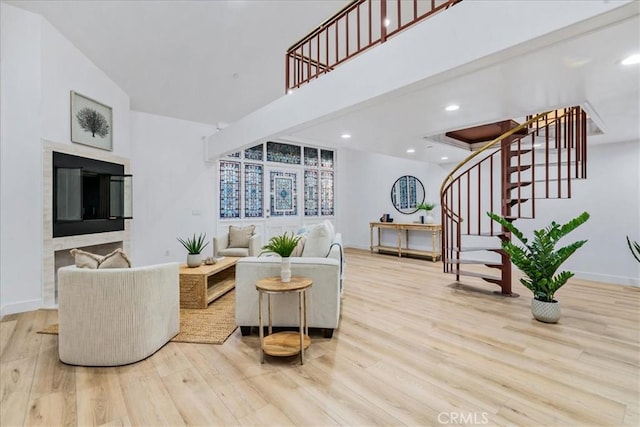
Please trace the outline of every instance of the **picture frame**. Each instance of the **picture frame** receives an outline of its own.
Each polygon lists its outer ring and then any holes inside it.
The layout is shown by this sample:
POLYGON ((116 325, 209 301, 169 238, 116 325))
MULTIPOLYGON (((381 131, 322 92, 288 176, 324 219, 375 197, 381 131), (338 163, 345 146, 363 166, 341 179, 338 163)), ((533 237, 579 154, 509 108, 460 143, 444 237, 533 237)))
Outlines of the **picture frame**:
POLYGON ((95 100, 71 90, 71 142, 78 143, 109 151, 113 151, 113 117, 112 108, 95 100))

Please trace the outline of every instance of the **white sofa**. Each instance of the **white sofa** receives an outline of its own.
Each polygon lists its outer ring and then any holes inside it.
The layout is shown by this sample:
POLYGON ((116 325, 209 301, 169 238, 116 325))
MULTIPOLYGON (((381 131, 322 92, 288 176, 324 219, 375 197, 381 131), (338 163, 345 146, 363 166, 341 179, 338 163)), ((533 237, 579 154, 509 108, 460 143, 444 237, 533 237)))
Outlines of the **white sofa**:
POLYGON ((130 268, 96 269, 80 268, 73 266, 63 267, 58 270, 59 356, 61 361, 68 364, 87 366, 117 366, 131 363, 144 359, 158 350, 180 331, 179 288, 179 263, 169 263, 150 266, 130 268))
MULTIPOLYGON (((331 338, 335 329, 339 327, 342 287, 341 278, 343 259, 341 234, 336 232, 327 257, 291 257, 291 270, 293 276, 303 276, 311 278, 313 282, 311 289, 307 292, 308 298, 307 320, 309 328, 321 328, 325 337, 331 338)), ((280 275, 281 258, 277 256, 264 256, 260 257, 248 257, 239 260, 236 266, 236 324, 240 326, 242 335, 250 334, 251 328, 259 326, 258 307, 258 293, 255 286, 257 280, 267 277, 280 275)), ((298 294, 272 295, 272 316, 273 326, 280 327, 294 327, 298 325, 298 294)))
POLYGON ((256 256, 260 253, 262 245, 262 239, 261 235, 257 233, 252 235, 249 239, 249 244, 247 248, 229 247, 229 234, 228 232, 213 238, 213 257, 219 257, 224 256, 241 257, 256 256))

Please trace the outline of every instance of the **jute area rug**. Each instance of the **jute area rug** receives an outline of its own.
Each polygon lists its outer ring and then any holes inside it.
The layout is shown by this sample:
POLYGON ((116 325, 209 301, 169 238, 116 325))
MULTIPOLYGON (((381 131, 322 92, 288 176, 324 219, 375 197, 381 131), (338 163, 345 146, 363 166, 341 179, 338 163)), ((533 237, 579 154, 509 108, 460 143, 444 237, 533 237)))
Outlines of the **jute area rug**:
MULTIPOLYGON (((177 342, 216 344, 223 344, 230 335, 234 332, 237 327, 235 323, 235 290, 232 290, 211 303, 207 309, 180 309, 180 332, 170 341, 177 342)), ((45 334, 58 334, 58 324, 53 324, 38 332, 45 334)))

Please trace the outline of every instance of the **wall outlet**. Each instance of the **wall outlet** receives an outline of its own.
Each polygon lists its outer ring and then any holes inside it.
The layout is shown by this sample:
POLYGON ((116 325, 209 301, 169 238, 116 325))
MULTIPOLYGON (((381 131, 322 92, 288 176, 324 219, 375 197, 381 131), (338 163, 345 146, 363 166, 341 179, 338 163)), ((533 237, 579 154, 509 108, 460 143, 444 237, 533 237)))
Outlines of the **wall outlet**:
POLYGON ((199 210, 192 210, 192 216, 201 216, 201 211, 199 210))

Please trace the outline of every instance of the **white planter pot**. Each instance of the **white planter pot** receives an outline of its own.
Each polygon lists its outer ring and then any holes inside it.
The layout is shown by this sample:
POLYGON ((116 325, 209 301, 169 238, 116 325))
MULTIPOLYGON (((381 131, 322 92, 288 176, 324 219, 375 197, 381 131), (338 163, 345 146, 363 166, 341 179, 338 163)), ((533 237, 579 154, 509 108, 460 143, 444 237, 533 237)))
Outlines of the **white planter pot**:
POLYGON ((561 313, 561 309, 559 301, 550 302, 546 302, 538 300, 534 298, 531 304, 531 311, 535 319, 542 322, 549 323, 557 323, 560 318, 561 313))
POLYGON ((426 212, 428 213, 425 216, 425 223, 428 224, 434 224, 435 221, 433 216, 432 216, 430 212, 426 212))
POLYGON ((283 283, 287 283, 290 282, 291 278, 291 259, 288 257, 284 257, 282 258, 281 267, 281 279, 283 283))
POLYGON ((192 268, 197 267, 198 267, 202 264, 203 258, 202 254, 188 254, 187 259, 187 266, 192 268))

